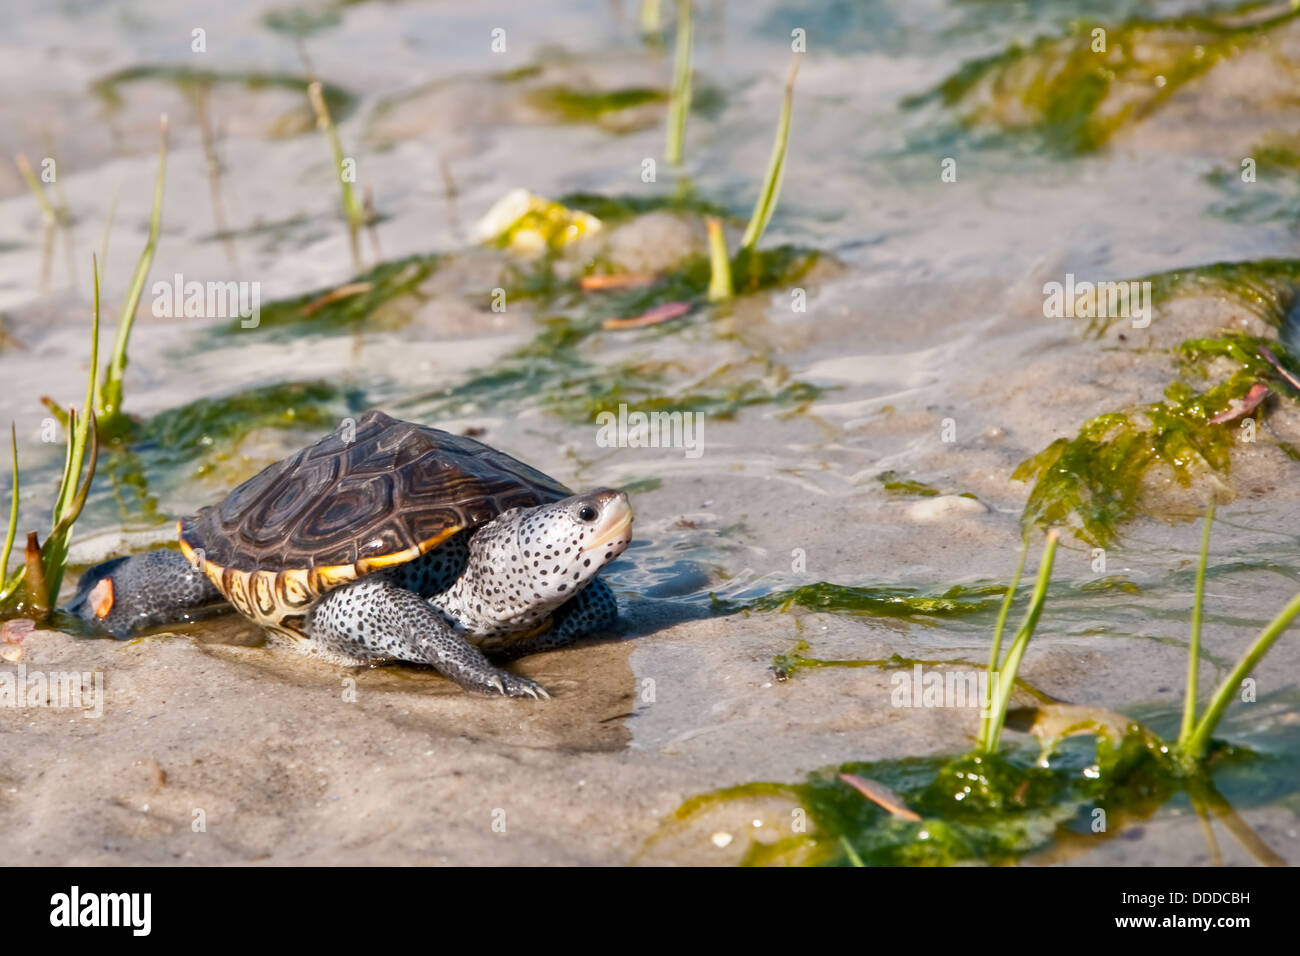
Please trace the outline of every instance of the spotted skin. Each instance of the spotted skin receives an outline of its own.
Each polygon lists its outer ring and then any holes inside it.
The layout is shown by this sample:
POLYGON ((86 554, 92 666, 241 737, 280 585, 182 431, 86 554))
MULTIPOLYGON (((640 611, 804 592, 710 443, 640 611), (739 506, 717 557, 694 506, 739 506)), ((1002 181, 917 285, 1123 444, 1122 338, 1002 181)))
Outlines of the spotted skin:
MULTIPOLYGON (((611 590, 596 575, 630 543, 632 514, 624 492, 602 490, 535 507, 510 509, 481 527, 456 534, 425 555, 333 588, 306 610, 301 623, 307 651, 343 663, 407 660, 429 664, 465 688, 508 696, 549 697, 540 685, 499 668, 488 660, 483 651, 511 657, 562 646, 581 636, 609 628, 618 612, 611 590)), ((72 610, 106 630, 119 626, 131 631, 177 621, 201 600, 205 607, 221 594, 177 552, 159 551, 102 565, 86 573, 72 610), (95 617, 93 591, 104 577, 112 577, 116 605, 107 619, 95 617)))
POLYGON ((595 575, 626 548, 631 536, 631 512, 623 492, 603 491, 529 509, 512 509, 449 548, 446 556, 431 555, 391 570, 379 572, 331 591, 319 601, 307 619, 307 632, 321 653, 349 661, 414 660, 430 664, 463 687, 513 696, 547 696, 540 686, 493 666, 482 651, 508 651, 510 656, 561 646, 584 634, 604 629, 616 618, 617 609, 611 592, 595 575))
POLYGON ((201 571, 195 570, 179 551, 159 549, 105 562, 84 573, 68 610, 107 634, 121 640, 149 627, 195 620, 227 607, 226 599, 201 571))
POLYGON ((510 696, 550 697, 540 684, 496 667, 422 596, 388 581, 388 575, 380 572, 329 592, 313 609, 308 618, 308 629, 314 651, 337 661, 359 663, 406 659, 428 664, 464 688, 510 696))

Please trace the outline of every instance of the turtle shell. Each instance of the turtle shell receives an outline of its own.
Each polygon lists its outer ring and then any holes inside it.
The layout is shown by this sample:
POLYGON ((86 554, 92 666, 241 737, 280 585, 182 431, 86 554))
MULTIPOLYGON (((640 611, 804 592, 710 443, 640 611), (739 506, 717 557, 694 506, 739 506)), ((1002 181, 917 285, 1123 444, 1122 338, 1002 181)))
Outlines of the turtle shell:
POLYGON ((512 457, 469 438, 392 418, 374 409, 294 455, 277 462, 236 488, 221 502, 179 522, 180 547, 239 611, 268 627, 301 637, 305 610, 326 591, 376 570, 409 561, 435 548, 454 533, 486 523, 508 509, 551 502, 572 494, 564 485, 512 457))

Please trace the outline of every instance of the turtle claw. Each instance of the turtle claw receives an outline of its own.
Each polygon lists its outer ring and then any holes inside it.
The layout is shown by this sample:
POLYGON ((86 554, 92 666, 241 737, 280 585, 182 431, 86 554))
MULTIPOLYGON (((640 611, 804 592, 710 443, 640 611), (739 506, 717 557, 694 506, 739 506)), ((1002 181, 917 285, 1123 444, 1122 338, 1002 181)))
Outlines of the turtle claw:
POLYGON ((496 691, 507 697, 531 697, 535 699, 550 699, 549 693, 539 684, 526 678, 519 677, 504 671, 488 679, 488 684, 496 691))

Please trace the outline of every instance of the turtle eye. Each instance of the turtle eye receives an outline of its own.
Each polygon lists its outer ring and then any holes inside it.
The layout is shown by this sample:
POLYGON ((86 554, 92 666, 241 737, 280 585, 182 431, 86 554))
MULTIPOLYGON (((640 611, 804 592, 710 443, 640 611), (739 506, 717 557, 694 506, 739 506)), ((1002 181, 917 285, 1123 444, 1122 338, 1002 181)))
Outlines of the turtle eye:
POLYGON ((597 510, 590 505, 583 505, 578 512, 578 517, 581 521, 589 523, 595 521, 598 516, 597 510))

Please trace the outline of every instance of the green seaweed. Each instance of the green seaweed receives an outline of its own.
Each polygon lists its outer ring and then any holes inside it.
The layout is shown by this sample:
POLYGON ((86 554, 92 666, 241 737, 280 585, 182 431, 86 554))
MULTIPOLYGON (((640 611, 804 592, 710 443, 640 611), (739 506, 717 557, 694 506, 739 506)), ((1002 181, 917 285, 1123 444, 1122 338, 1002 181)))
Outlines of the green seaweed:
POLYGON ((1242 165, 1215 168, 1205 175, 1207 182, 1225 196, 1224 200, 1208 207, 1207 213, 1218 218, 1237 223, 1283 223, 1295 230, 1300 219, 1300 147, 1300 135, 1292 133, 1285 135, 1272 135, 1253 145, 1246 154, 1254 163, 1254 179, 1244 182, 1242 165))
MULTIPOLYGON (((171 84, 188 96, 192 96, 198 88, 237 84, 253 91, 268 90, 284 90, 303 94, 313 78, 293 74, 256 71, 221 71, 169 64, 136 65, 119 70, 98 79, 91 86, 91 93, 99 97, 110 109, 117 110, 123 105, 122 88, 135 82, 152 81, 171 84)), ((322 95, 331 115, 339 122, 352 113, 356 105, 356 98, 349 92, 336 84, 324 83, 322 87, 322 95)), ((307 122, 299 132, 306 132, 313 127, 307 122)))
POLYGON ((588 192, 573 192, 562 195, 555 201, 564 207, 588 213, 608 224, 624 221, 649 212, 662 211, 685 213, 696 213, 728 218, 729 212, 720 205, 704 199, 694 189, 681 189, 662 195, 621 194, 612 196, 588 192))
POLYGON ((253 431, 270 427, 297 428, 323 432, 333 429, 343 415, 360 411, 365 407, 362 393, 322 381, 284 382, 250 388, 220 397, 205 397, 155 415, 137 426, 131 444, 149 453, 153 467, 193 463, 199 475, 211 468, 211 457, 227 450, 253 431))
POLYGON ((1229 10, 1156 19, 1134 18, 1120 24, 1101 24, 1083 19, 1073 22, 1065 35, 1040 37, 1026 44, 1018 43, 999 53, 966 63, 927 94, 905 101, 907 106, 935 100, 958 111, 963 122, 972 127, 990 127, 1005 132, 1035 135, 1050 148, 1065 154, 1089 153, 1106 145, 1119 130, 1160 110, 1185 85, 1278 27, 1300 16, 1290 5, 1264 4, 1253 0, 1229 10), (1095 30, 1104 30, 1104 51, 1102 47, 1095 30))
POLYGON ((334 3, 319 7, 294 6, 270 10, 263 15, 262 22, 270 31, 300 39, 338 26, 342 21, 341 11, 345 4, 334 3))
MULTIPOLYGON (((295 336, 304 332, 333 333, 347 330, 361 323, 382 307, 405 295, 414 296, 417 302, 425 301, 418 293, 418 286, 436 270, 441 260, 438 254, 422 254, 384 262, 356 276, 340 287, 320 289, 298 296, 269 303, 261 307, 259 324, 254 334, 270 333, 280 337, 295 336), (355 293, 335 297, 340 290, 356 289, 355 293)), ((243 326, 244 319, 236 319, 225 328, 230 332, 249 332, 243 326)))
POLYGON ((902 477, 896 472, 891 470, 878 474, 876 477, 890 497, 905 498, 919 497, 924 498, 952 495, 969 498, 977 500, 977 496, 971 493, 938 488, 932 485, 919 481, 902 477))
POLYGON ((1035 482, 1021 518, 1023 526, 1063 526, 1091 545, 1104 546, 1116 540, 1119 526, 1138 514, 1143 481, 1154 467, 1163 467, 1185 488, 1202 474, 1227 475, 1238 426, 1232 422, 1215 424, 1209 420, 1243 397, 1258 380, 1275 378, 1271 367, 1259 354, 1260 346, 1267 345, 1284 365, 1294 372, 1298 364, 1279 342, 1235 333, 1225 333, 1219 337, 1187 340, 1174 350, 1185 375, 1207 377, 1207 360, 1221 358, 1237 363, 1235 372, 1201 392, 1184 381, 1174 381, 1166 388, 1164 401, 1097 416, 1084 423, 1075 437, 1057 439, 1040 452, 1017 465, 1012 480, 1035 482))
MULTIPOLYGON (((801 639, 791 650, 775 655, 771 667, 778 680, 788 680, 805 670, 834 669, 842 668, 849 669, 871 668, 895 671, 919 665, 925 667, 962 667, 975 668, 980 665, 961 659, 930 659, 908 658, 896 653, 886 658, 870 659, 827 659, 807 656, 805 652, 810 649, 810 645, 801 639)), ((1052 703, 1054 698, 1017 676, 1014 682, 1016 687, 1026 692, 1041 703, 1052 703)))
POLYGON ((1151 281, 1151 306, 1162 306, 1177 298, 1212 295, 1231 299, 1275 327, 1279 327, 1294 304, 1300 276, 1300 259, 1267 259, 1238 262, 1220 262, 1183 270, 1175 270, 1143 276, 1138 281, 1151 281))
POLYGON ((765 595, 731 609, 762 611, 773 610, 786 611, 794 605, 813 612, 843 614, 858 617, 886 618, 918 621, 974 614, 990 610, 998 605, 998 598, 1007 591, 1003 585, 954 586, 938 594, 930 594, 910 588, 879 586, 853 586, 834 584, 822 581, 765 595))
POLYGON ((606 91, 586 91, 559 84, 553 84, 530 90, 526 98, 531 105, 566 122, 595 122, 607 113, 618 112, 649 103, 657 103, 665 100, 667 95, 663 90, 644 87, 629 87, 606 91))
POLYGON ((487 407, 513 407, 532 402, 565 420, 590 423, 603 411, 616 412, 620 403, 644 412, 697 412, 719 420, 730 419, 747 406, 770 405, 800 408, 817 399, 825 390, 807 383, 788 380, 783 366, 757 359, 722 366, 671 389, 668 384, 670 377, 685 370, 676 361, 625 361, 615 365, 587 361, 572 349, 588 332, 565 319, 552 319, 535 341, 498 362, 492 369, 479 372, 456 386, 411 401, 435 416, 454 416, 487 407))

